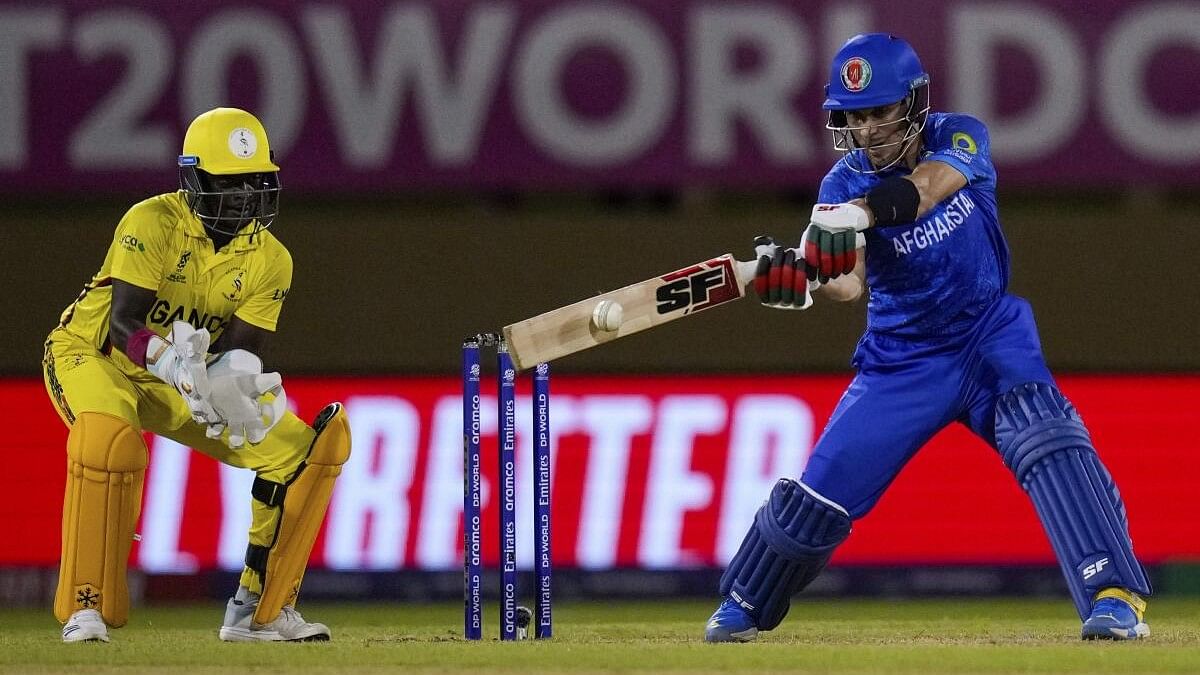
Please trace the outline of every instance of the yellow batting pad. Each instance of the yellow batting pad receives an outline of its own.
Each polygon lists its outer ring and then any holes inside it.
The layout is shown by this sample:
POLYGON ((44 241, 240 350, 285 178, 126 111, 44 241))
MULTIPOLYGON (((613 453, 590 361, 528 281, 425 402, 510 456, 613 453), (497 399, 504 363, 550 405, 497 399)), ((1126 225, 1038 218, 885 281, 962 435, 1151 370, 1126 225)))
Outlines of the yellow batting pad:
POLYGON ((350 455, 351 439, 348 419, 340 403, 333 403, 321 412, 313 427, 318 432, 306 461, 288 487, 283 501, 278 533, 267 561, 264 586, 253 620, 260 625, 276 620, 283 606, 294 604, 311 551, 328 506, 336 478, 350 455))
POLYGON ((85 412, 79 414, 69 433, 67 448, 69 462, 63 513, 62 555, 54 608, 56 617, 65 623, 77 609, 98 609, 107 624, 116 627, 124 625, 128 617, 129 599, 126 577, 127 564, 140 511, 144 475, 148 462, 148 451, 141 434, 122 419, 102 413, 85 412))

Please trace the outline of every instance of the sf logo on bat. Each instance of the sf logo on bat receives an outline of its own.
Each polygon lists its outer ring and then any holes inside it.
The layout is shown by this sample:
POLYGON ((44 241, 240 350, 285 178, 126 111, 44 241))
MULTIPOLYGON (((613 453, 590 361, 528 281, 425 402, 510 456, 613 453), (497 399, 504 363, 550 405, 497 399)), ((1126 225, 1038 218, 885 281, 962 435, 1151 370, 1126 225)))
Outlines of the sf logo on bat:
POLYGON ((680 310, 685 314, 705 309, 741 297, 734 272, 732 259, 726 257, 711 260, 671 273, 659 278, 666 283, 656 289, 656 308, 659 315, 667 314, 680 310))

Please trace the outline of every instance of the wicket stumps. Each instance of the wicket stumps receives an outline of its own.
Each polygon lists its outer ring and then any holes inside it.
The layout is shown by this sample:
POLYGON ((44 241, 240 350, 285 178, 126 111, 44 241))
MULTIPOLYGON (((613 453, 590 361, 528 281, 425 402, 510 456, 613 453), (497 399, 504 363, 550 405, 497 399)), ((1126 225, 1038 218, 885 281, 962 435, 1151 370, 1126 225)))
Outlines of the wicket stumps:
MULTIPOLYGON (((482 584, 482 464, 481 438, 480 348, 495 347, 497 357, 498 486, 501 590, 500 640, 518 640, 516 508, 516 396, 516 372, 502 335, 486 333, 464 339, 462 373, 464 460, 464 636, 470 640, 482 639, 483 609, 482 584)), ((536 578, 535 608, 532 616, 533 634, 536 638, 552 637, 552 591, 550 486, 549 365, 537 364, 533 378, 534 388, 532 400, 534 555, 536 578)))

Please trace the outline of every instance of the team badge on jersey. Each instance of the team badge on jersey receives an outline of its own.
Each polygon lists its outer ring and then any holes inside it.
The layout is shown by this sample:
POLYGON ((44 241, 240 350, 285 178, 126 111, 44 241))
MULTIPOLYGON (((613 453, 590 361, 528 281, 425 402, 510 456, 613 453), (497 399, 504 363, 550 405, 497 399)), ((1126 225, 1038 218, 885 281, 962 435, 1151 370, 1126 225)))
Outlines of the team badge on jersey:
POLYGON ((843 64, 840 73, 841 82, 848 92, 858 92, 867 88, 870 84, 872 77, 872 68, 868 61, 861 57, 852 57, 843 64))
POLYGON ((239 127, 230 132, 228 139, 228 146, 230 151, 236 156, 243 159, 247 159, 253 157, 257 151, 257 139, 252 131, 244 127, 239 127))
POLYGON ((240 268, 236 268, 226 273, 220 282, 218 283, 217 288, 222 289, 221 295, 227 300, 233 302, 239 302, 243 291, 243 277, 246 271, 240 268))

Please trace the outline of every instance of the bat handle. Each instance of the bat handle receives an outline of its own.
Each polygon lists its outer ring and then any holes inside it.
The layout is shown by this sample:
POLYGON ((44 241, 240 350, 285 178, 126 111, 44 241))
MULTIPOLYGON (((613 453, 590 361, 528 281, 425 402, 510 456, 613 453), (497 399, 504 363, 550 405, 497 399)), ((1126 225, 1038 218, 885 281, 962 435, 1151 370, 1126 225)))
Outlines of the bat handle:
POLYGON ((734 263, 735 272, 738 282, 743 289, 753 283, 756 275, 757 260, 745 261, 735 260, 734 263))

